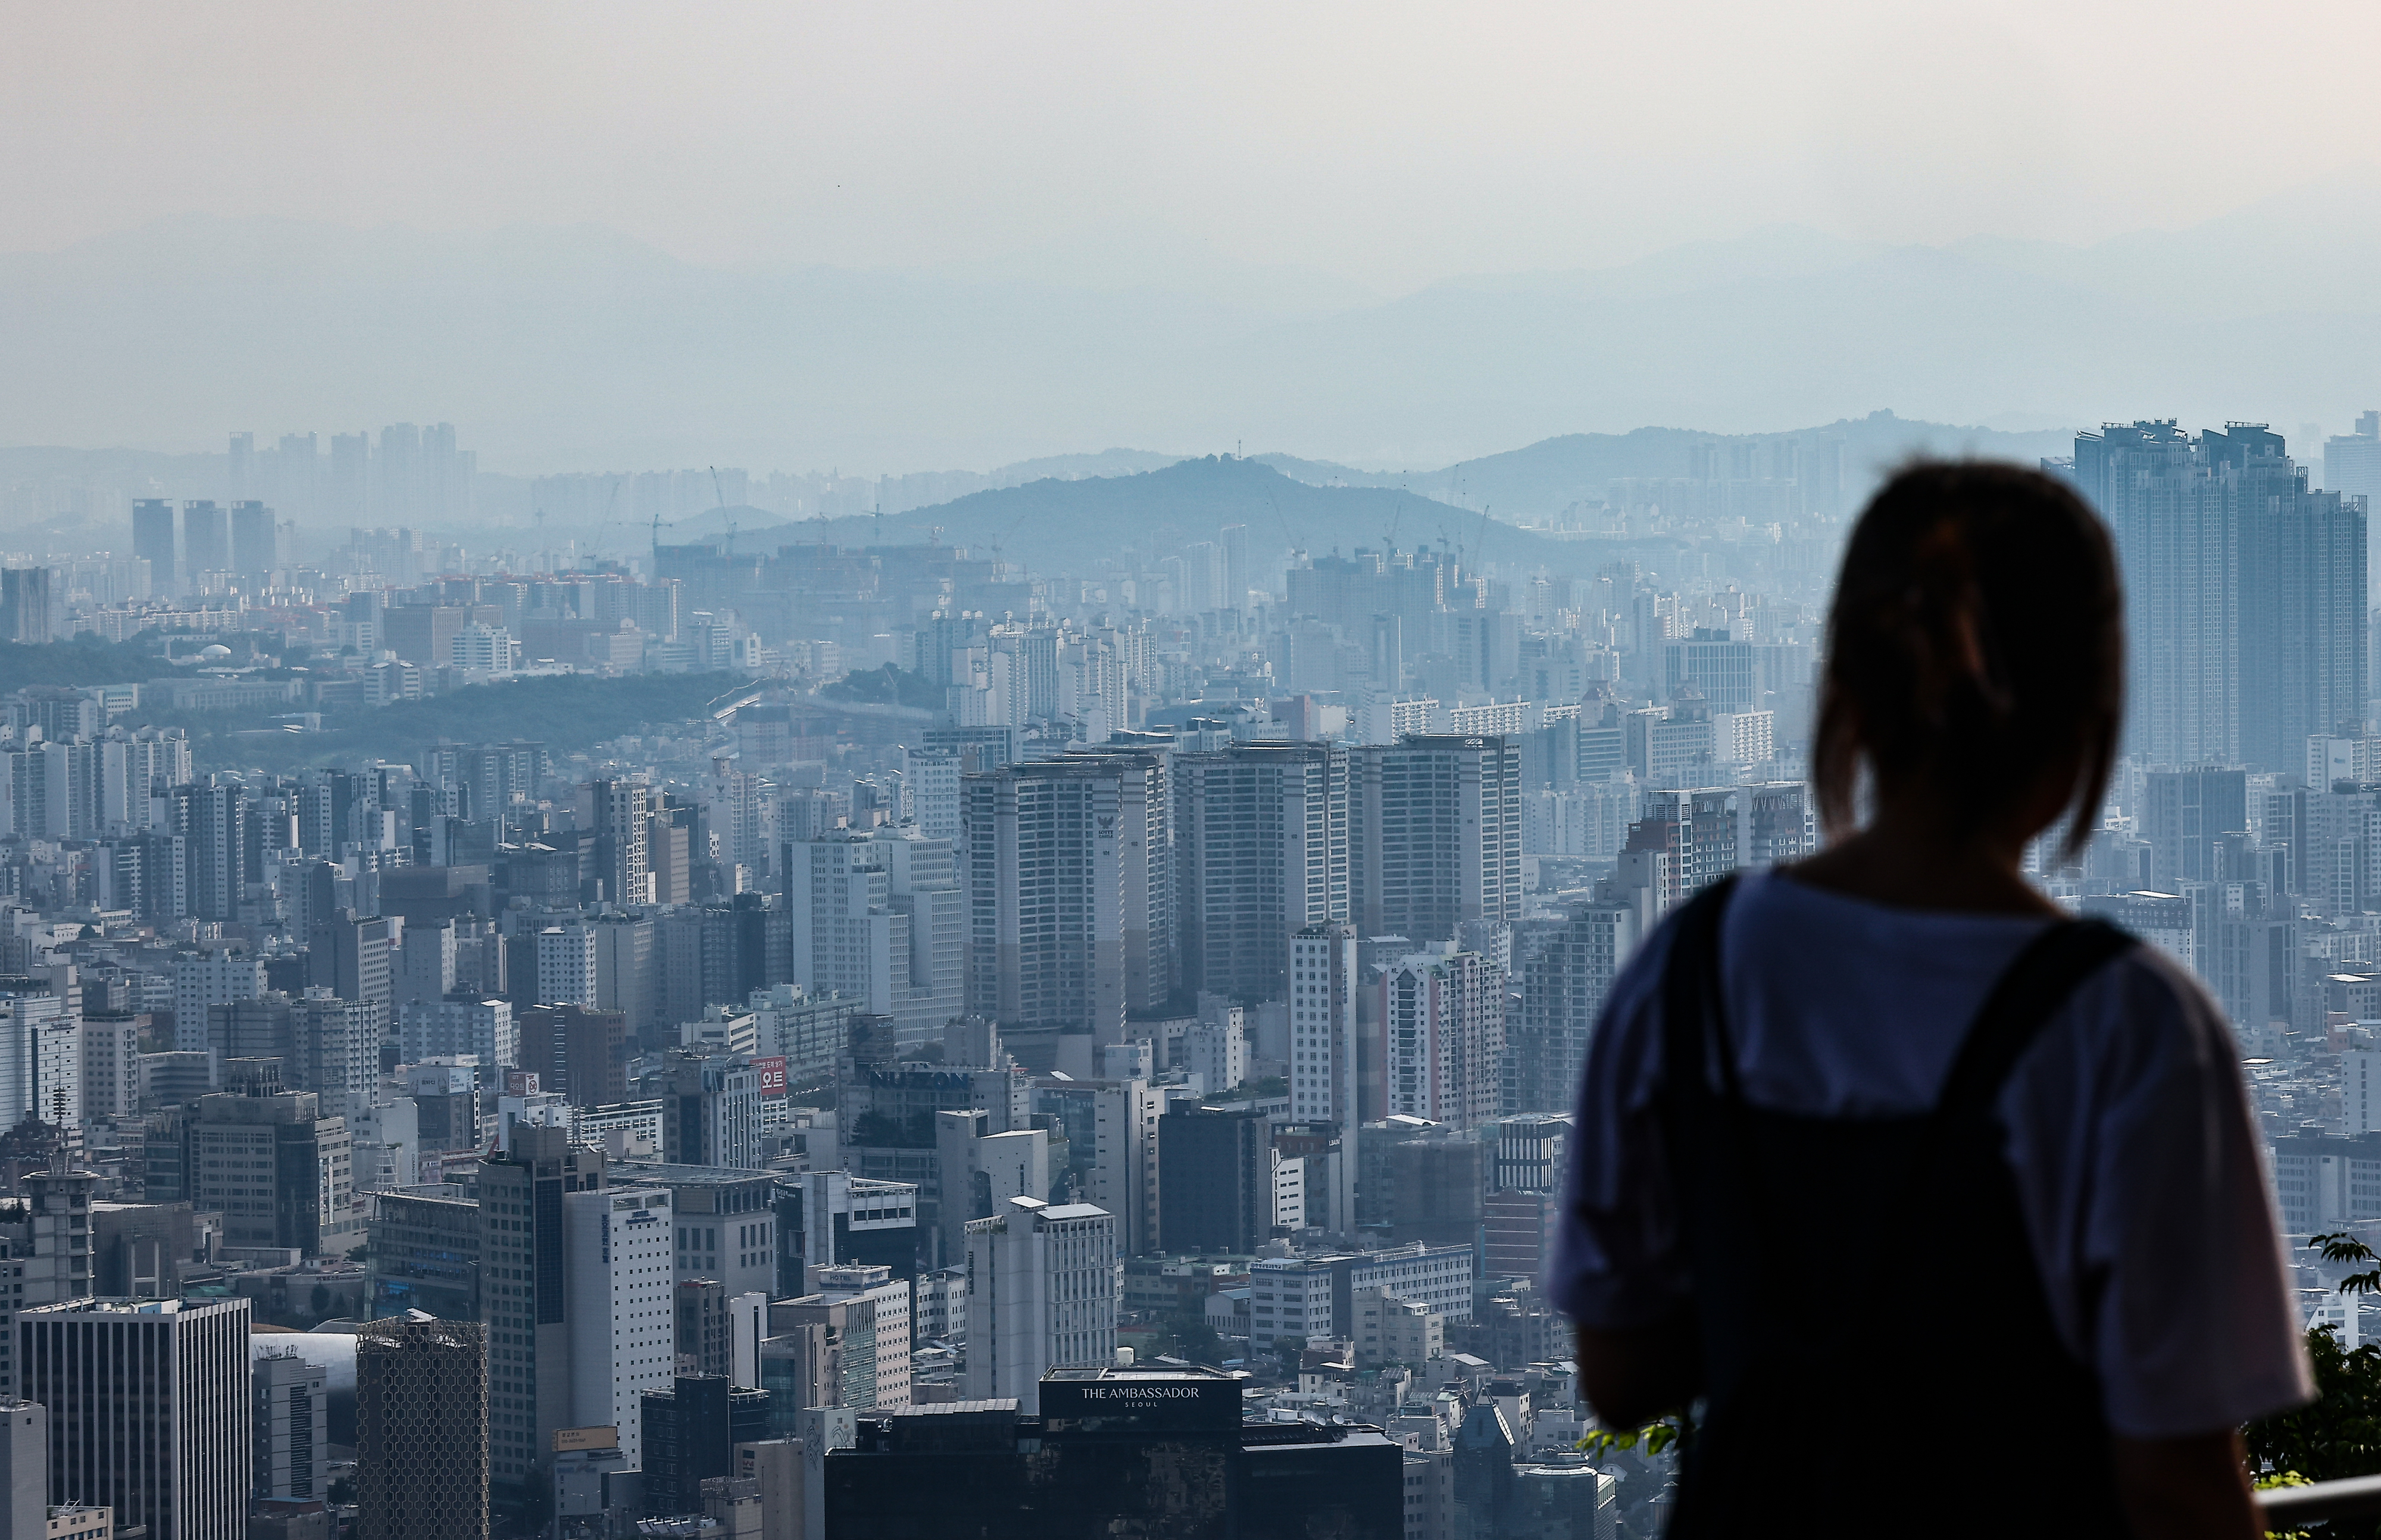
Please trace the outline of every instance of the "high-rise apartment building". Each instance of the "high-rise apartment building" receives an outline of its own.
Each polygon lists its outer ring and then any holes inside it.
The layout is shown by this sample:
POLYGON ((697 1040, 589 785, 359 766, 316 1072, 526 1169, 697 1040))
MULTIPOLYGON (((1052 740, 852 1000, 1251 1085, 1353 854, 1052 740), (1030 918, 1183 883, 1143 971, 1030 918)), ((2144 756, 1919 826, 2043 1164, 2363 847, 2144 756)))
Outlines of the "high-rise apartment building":
POLYGON ((960 778, 963 767, 961 755, 955 750, 935 751, 909 748, 903 749, 903 775, 910 791, 913 814, 919 833, 928 838, 948 840, 956 846, 961 836, 960 778))
POLYGON ((250 1301, 240 1298, 201 1303, 177 1300, 123 1301, 85 1299, 29 1309, 18 1317, 21 1396, 49 1409, 49 1491, 56 1502, 111 1507, 120 1526, 143 1525, 152 1540, 243 1540, 253 1470, 250 1301))
POLYGON ((398 1040, 401 1057, 408 1064, 470 1054, 483 1067, 518 1066, 521 1061, 519 1023, 509 1001, 459 993, 443 999, 410 1001, 398 1011, 398 1040))
MULTIPOLYGON (((2324 489, 2349 497, 2364 498, 2369 542, 2381 509, 2381 409, 2360 412, 2351 434, 2326 438, 2324 448, 2323 483, 2324 489)), ((2368 545, 2367 576, 2375 570, 2375 555, 2368 545)))
POLYGON ((592 928, 576 923, 566 925, 547 925, 535 937, 535 1003, 542 1005, 568 1005, 592 1009, 597 1007, 599 993, 598 944, 592 928))
POLYGON ((1454 951, 1448 943, 1440 950, 1410 954, 1386 970, 1379 982, 1388 1112, 1467 1127, 1489 1120, 1500 1110, 1505 1044, 1505 975, 1478 954, 1454 951))
POLYGON ((966 929, 952 844, 909 829, 881 826, 862 834, 838 832, 783 846, 786 904, 790 919, 793 980, 812 994, 851 996, 868 1014, 890 1017, 902 1042, 922 1041, 963 1011, 966 929))
POLYGON ((362 1325, 356 1333, 358 1540, 488 1540, 492 1438, 488 1328, 480 1323, 434 1319, 412 1313, 362 1325))
POLYGON ((1361 935, 1402 935, 1417 943, 1452 939, 1465 922, 1511 923, 1521 916, 1521 748, 1517 738, 1411 735, 1392 745, 1361 747, 1353 752, 1350 775, 1350 886, 1353 921, 1361 935))
POLYGON ((672 1194, 667 1189, 646 1186, 617 1186, 564 1195, 574 1419, 579 1426, 616 1426, 629 1464, 638 1464, 641 1451, 640 1393, 670 1386, 675 1371, 672 1194))
POLYGON ((492 1155, 481 1164, 481 1314, 487 1332, 489 1470, 493 1482, 516 1490, 547 1466, 555 1429, 575 1424, 565 1202, 569 1194, 605 1189, 606 1161, 603 1149, 572 1143, 564 1128, 521 1124, 514 1128, 510 1153, 492 1155))
POLYGON ((641 780, 602 779, 592 783, 599 877, 604 899, 622 906, 654 902, 649 859, 650 823, 659 805, 652 786, 641 780))
POLYGON ((1354 927, 1340 922, 1302 926, 1291 938, 1288 1001, 1290 1114, 1295 1119, 1328 1121, 1351 1130, 1358 1122, 1359 1038, 1357 1030, 1358 947, 1354 927))
POLYGON ((1010 1198, 1004 1211, 965 1226, 970 1329, 967 1382, 969 1399, 1014 1398, 1020 1412, 1038 1411, 1042 1377, 1055 1367, 1107 1365, 1113 1362, 1122 1266, 1114 1216, 1092 1204, 1053 1205, 1030 1198, 1010 1198))
POLYGON ((2169 421, 2113 424, 2075 440, 2076 483, 2113 527, 2127 597, 2128 654, 2133 660, 2127 716, 2127 752, 2160 765, 2245 764, 2253 769, 2299 772, 2307 738, 2361 721, 2365 692, 2366 512, 2337 491, 2311 492, 2279 436, 2260 424, 2236 423, 2192 436, 2169 421))
POLYGON ((217 783, 212 776, 208 783, 173 787, 169 792, 167 833, 181 838, 184 849, 189 911, 195 919, 238 921, 247 880, 248 804, 238 785, 217 783))
POLYGON ((1281 998, 1288 984, 1291 937, 1306 926, 1349 919, 1350 897, 1349 755, 1345 748, 1323 743, 1248 743, 1215 752, 1178 754, 1175 761, 1175 843, 1180 880, 1179 922, 1182 985, 1187 993, 1212 993, 1252 1003, 1281 998))
POLYGON ((1103 1042, 1119 1040, 1128 1010, 1158 1007, 1170 994, 1173 953, 1170 840, 1165 761, 1154 754, 1117 754, 1016 764, 964 776, 967 903, 967 1010, 1002 1022, 1089 1027, 1103 1042))
POLYGON ((43 644, 57 639, 55 627, 59 612, 54 611, 50 569, 43 568, 0 569, 0 642, 34 645, 43 644))
POLYGON ((1544 942, 1520 966, 1519 1019, 1508 1024, 1501 1102, 1507 1114, 1566 1111, 1572 1106, 1588 1042, 1619 970, 1640 939, 1641 910, 1635 905, 1609 900, 1575 905, 1560 929, 1544 942))

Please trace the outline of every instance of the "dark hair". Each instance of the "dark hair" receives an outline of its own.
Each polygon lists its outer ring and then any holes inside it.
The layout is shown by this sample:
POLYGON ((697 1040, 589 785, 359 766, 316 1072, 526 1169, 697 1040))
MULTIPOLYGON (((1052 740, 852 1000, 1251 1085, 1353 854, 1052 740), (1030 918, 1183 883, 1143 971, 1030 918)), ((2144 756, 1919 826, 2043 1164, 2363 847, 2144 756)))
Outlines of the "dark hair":
POLYGON ((2116 752, 2124 693, 2123 599, 2106 529, 2070 487, 2047 474, 2007 464, 1917 462, 1894 474, 1862 514, 1846 549, 1829 618, 1812 764, 1820 816, 1830 831, 1851 827, 1859 770, 1864 759, 1881 783, 1935 782, 1961 822, 1978 827, 2032 791, 2043 775, 2071 757, 2078 766, 2064 850, 2071 859, 2090 839, 2116 752))

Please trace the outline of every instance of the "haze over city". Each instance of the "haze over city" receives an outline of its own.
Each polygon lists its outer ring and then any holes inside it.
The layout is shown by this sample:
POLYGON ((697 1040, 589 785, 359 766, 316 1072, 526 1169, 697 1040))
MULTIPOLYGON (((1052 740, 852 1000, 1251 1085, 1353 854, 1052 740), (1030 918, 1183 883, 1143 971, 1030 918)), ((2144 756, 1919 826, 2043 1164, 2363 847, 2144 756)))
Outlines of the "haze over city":
POLYGON ((2145 413, 2343 426, 2374 342, 2381 194, 2359 104, 2376 20, 2356 7, 2283 6, 2252 29, 2219 8, 1831 6, 1787 12, 1744 4, 1678 18, 1621 7, 1438 10, 708 7, 690 17, 623 7, 240 8, 239 21, 79 7, 16 17, 0 103, 0 326, 12 340, 0 405, 13 443, 195 450, 240 427, 265 434, 421 420, 466 424, 490 469, 519 473, 728 462, 865 474, 959 469, 1121 446, 1163 452, 1278 451, 1376 469, 1423 469, 1569 432, 1783 430, 1876 410, 1984 426, 2067 428, 2145 413))
POLYGON ((2381 158, 2371 129, 2381 8, 2305 4, 1345 5, 228 3, 11 7, 0 38, 0 1540, 1615 1540, 1849 1533, 2350 1540, 2381 1480, 2381 158))

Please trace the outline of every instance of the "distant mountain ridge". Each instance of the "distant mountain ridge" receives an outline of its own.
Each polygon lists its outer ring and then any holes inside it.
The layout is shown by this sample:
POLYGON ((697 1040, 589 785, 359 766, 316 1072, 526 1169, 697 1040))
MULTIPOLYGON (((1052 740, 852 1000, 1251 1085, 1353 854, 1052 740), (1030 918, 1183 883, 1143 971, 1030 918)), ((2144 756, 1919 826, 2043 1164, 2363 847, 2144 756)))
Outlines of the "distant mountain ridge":
POLYGON ((1225 525, 1245 525, 1252 552, 1263 554, 1295 548, 1314 555, 1443 544, 1494 562, 1543 566, 1555 572, 1584 574, 1623 551, 1673 551, 1681 544, 1672 539, 1591 542, 1557 540, 1397 488, 1322 485, 1292 479, 1260 460, 1217 456, 1184 460, 1160 470, 1122 477, 1037 481, 876 520, 859 518, 802 520, 799 538, 849 545, 918 543, 931 537, 981 557, 994 555, 1040 575, 1093 578, 1129 562, 1169 556, 1190 543, 1216 540, 1225 525))
MULTIPOLYGON (((1987 239, 1940 249, 1878 246, 1787 226, 1684 247, 1606 270, 1455 278, 1387 300, 1302 275, 1127 245, 1117 261, 1068 264, 1063 250, 934 271, 699 268, 603 228, 515 228, 458 236, 269 220, 176 219, 47 251, 0 256, 0 422, 18 443, 218 446, 226 430, 347 432, 396 421, 455 422, 492 471, 735 463, 760 467, 1011 465, 1103 443, 1219 451, 1246 442, 1345 466, 1471 466, 1487 499, 1495 446, 1664 422, 1737 433, 1862 418, 1880 405, 1930 421, 2082 423, 2147 415, 2341 426, 2381 392, 2371 363, 2381 345, 2381 183, 2364 177, 2288 192, 2189 230, 2139 233, 2086 248, 1987 239)), ((1563 479, 1513 475, 1540 502, 1563 479)))

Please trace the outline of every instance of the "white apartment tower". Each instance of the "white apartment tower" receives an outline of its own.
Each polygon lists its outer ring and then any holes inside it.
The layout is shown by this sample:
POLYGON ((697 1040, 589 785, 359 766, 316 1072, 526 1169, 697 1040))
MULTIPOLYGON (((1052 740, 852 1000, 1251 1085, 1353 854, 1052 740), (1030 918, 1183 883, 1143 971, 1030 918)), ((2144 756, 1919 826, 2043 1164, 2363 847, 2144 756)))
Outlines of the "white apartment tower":
POLYGON ((1419 943, 1449 940, 1466 922, 1514 923, 1522 916, 1520 748, 1517 739, 1501 736, 1411 735, 1392 745, 1361 747, 1354 751, 1349 775, 1351 919, 1362 935, 1403 935, 1419 943))
POLYGON ((1505 1042, 1505 980, 1502 972, 1477 954, 1453 951, 1450 944, 1447 949, 1409 954, 1389 967, 1380 980, 1387 1114, 1418 1117, 1467 1128, 1488 1120, 1498 1115, 1505 1042))
POLYGON ((643 1390, 670 1388, 675 1370, 673 1194, 666 1187, 622 1187, 566 1193, 563 1198, 568 1277, 572 1417, 579 1426, 616 1426, 628 1464, 640 1465, 641 1428, 639 1397, 643 1390))
POLYGON ((598 946, 594 932, 583 924, 549 926, 540 931, 536 940, 536 997, 539 1004, 569 1004, 588 1009, 598 1008, 598 946))
POLYGON ((174 970, 174 1001, 177 1050, 203 1052, 208 1046, 208 1007, 255 998, 264 992, 264 970, 262 960, 248 953, 222 949, 177 960, 174 970))
POLYGON ((965 933, 953 846, 908 828, 878 827, 863 835, 837 831, 782 847, 796 981, 813 996, 839 994, 862 1001, 867 1013, 893 1018, 902 1042, 922 1040, 962 1012, 965 933))
POLYGON ((1357 937, 1352 925, 1336 923, 1304 926, 1291 939, 1288 1008, 1290 1045, 1290 1117, 1300 1121, 1330 1121, 1351 1131, 1358 1121, 1356 1009, 1358 986, 1357 937))
POLYGON ((1051 1205, 1028 1197, 1007 1199, 1007 1212, 965 1226, 969 1336, 968 1399, 1016 1398, 1020 1412, 1036 1414, 1042 1375, 1056 1367, 1105 1365, 1113 1362, 1122 1265, 1114 1216, 1091 1204, 1051 1205))
POLYGON ((958 841, 961 832, 960 788, 961 760, 956 751, 904 749, 903 776, 910 785, 918 831, 926 837, 958 841))
POLYGON ((649 825, 657 804, 653 787, 640 779, 607 779, 592 782, 594 826, 598 843, 598 860, 605 899, 623 906, 654 902, 653 876, 650 867, 649 825))

